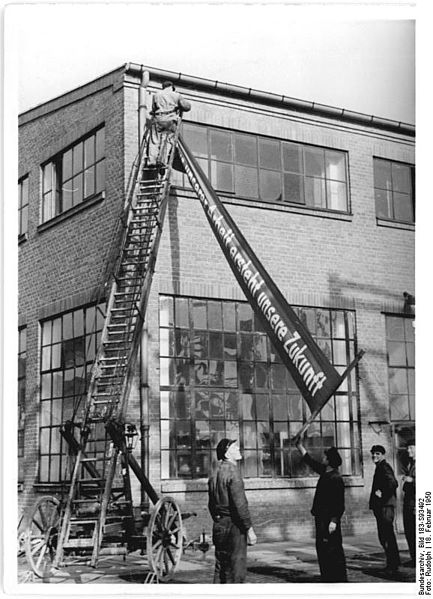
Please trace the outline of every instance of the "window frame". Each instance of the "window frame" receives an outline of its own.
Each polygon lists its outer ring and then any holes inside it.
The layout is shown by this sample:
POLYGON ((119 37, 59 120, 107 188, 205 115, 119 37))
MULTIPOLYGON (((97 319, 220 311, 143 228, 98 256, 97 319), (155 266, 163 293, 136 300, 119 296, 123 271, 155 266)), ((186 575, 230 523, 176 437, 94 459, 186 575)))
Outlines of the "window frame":
POLYGON ((385 333, 387 360, 388 380, 389 416, 392 423, 415 421, 415 389, 411 394, 411 382, 415 385, 415 364, 414 353, 412 358, 412 353, 408 351, 410 346, 413 345, 413 353, 415 350, 415 330, 413 326, 416 317, 409 315, 391 313, 385 315, 385 333), (393 417, 393 397, 403 397, 406 396, 407 418, 400 417, 396 418, 393 417), (404 372, 407 392, 403 393, 392 392, 393 386, 391 372, 404 372), (388 337, 388 323, 391 318, 400 320, 403 325, 403 338, 398 339, 388 337), (405 364, 401 363, 391 363, 391 351, 390 343, 404 345, 404 350, 405 364), (407 338, 406 322, 411 322, 413 329, 413 341, 407 338))
MULTIPOLYGON (((190 143, 191 150, 208 177, 216 191, 228 196, 275 205, 325 211, 331 213, 350 214, 349 156, 348 151, 309 144, 252 133, 188 122, 182 124, 183 137, 188 143, 188 128, 199 131, 205 131, 207 155, 203 157, 203 151, 198 157, 190 143), (236 161, 236 140, 242 138, 254 140, 256 149, 255 153, 256 157, 255 164, 236 161), (322 152, 324 159, 324 171, 322 177, 313 177, 307 174, 305 168, 306 161, 305 154, 308 150, 322 152), (321 181, 324 192, 325 205, 318 206, 307 203, 305 191, 307 182, 315 182, 312 180, 321 181), (212 137, 214 133, 228 135, 230 140, 230 157, 212 157, 212 137), (339 154, 344 161, 344 179, 334 179, 327 174, 326 159, 331 154, 339 154), (302 170, 296 173, 285 167, 284 149, 289 146, 295 146, 301 153, 302 170), (261 195, 264 179, 267 175, 274 177, 279 176, 279 198, 275 199, 267 198, 261 195), (263 147, 267 144, 279 144, 279 165, 274 167, 270 165, 261 163, 263 152, 263 147), (300 201, 291 201, 284 199, 288 194, 286 187, 286 180, 290 174, 300 177, 300 201), (330 207, 331 185, 337 183, 344 185, 345 199, 345 209, 330 207), (213 165, 220 165, 231 169, 231 186, 219 186, 215 178, 216 169, 213 165), (249 172, 250 176, 245 178, 249 187, 253 186, 257 191, 255 195, 239 193, 236 174, 241 171, 249 172), (255 171, 254 184, 251 176, 255 171)), ((175 174, 174 185, 186 188, 190 188, 186 175, 175 174)))
POLYGON ((74 213, 77 209, 90 203, 96 198, 103 196, 106 184, 105 163, 106 159, 105 122, 81 137, 41 164, 41 181, 40 214, 39 220, 40 226, 64 215, 74 213), (93 139, 93 161, 86 163, 85 150, 87 142, 93 139), (93 189, 86 195, 85 181, 86 173, 93 173, 93 189), (71 173, 65 173, 66 156, 71 155, 71 173), (75 152, 81 156, 80 164, 75 171, 74 162, 75 152), (72 187, 70 191, 65 188, 65 184, 75 185, 75 180, 82 181, 77 188, 72 187), (98 153, 98 136, 102 137, 102 146, 98 153), (98 171, 101 178, 98 185, 98 171), (70 198, 66 197, 67 192, 71 194, 70 198), (78 199, 75 201, 76 191, 78 199))
POLYGON ((28 226, 29 204, 29 173, 19 178, 18 183, 18 237, 21 238, 28 234, 28 226), (24 189, 26 190, 26 196, 27 197, 23 198, 24 189), (23 186, 26 181, 26 187, 23 186), (23 221, 25 222, 25 226, 23 225, 23 221))
POLYGON ((102 334, 105 317, 105 303, 96 304, 90 303, 49 317, 40 321, 40 350, 39 367, 40 385, 39 420, 38 483, 43 484, 58 484, 67 479, 66 469, 68 465, 68 445, 60 434, 60 425, 70 418, 80 401, 85 399, 89 382, 89 378, 102 334), (77 389, 77 381, 85 384, 77 389), (93 316, 88 316, 88 312, 93 312, 93 316), (53 468, 57 471, 52 475, 53 468))
POLYGON ((415 208, 416 195, 415 192, 415 165, 382 157, 373 156, 373 185, 375 205, 375 213, 378 220, 387 221, 391 223, 407 224, 414 225, 416 213, 415 208), (412 214, 412 218, 407 220, 395 217, 395 206, 394 193, 401 193, 395 190, 393 174, 393 165, 407 167, 409 171, 410 192, 406 194, 402 194, 409 196, 410 207, 412 214), (390 164, 390 177, 391 187, 388 189, 377 185, 377 178, 376 167, 379 162, 390 164), (378 192, 385 192, 390 194, 390 198, 387 198, 388 210, 388 216, 378 215, 378 192))

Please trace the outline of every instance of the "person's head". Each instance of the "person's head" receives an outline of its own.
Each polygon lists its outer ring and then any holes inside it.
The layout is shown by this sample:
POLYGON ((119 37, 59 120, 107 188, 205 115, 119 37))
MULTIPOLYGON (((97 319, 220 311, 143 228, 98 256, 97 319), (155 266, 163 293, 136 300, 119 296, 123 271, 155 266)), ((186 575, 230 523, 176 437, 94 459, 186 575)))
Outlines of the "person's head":
POLYGON ((406 445, 407 449, 408 455, 410 458, 415 459, 416 456, 415 439, 412 439, 408 441, 406 445))
POLYGON ((385 454, 386 452, 384 447, 380 445, 373 445, 370 451, 371 451, 372 461, 376 464, 383 460, 385 458, 385 454))
POLYGON ((338 468, 342 464, 342 460, 340 455, 338 451, 334 446, 325 450, 322 462, 325 466, 329 466, 334 469, 338 468))
POLYGON ((166 80, 162 82, 162 89, 171 88, 174 90, 174 85, 171 81, 167 80, 166 80))
POLYGON ((242 459, 237 441, 225 438, 220 440, 216 448, 217 460, 226 460, 235 463, 237 461, 242 459))

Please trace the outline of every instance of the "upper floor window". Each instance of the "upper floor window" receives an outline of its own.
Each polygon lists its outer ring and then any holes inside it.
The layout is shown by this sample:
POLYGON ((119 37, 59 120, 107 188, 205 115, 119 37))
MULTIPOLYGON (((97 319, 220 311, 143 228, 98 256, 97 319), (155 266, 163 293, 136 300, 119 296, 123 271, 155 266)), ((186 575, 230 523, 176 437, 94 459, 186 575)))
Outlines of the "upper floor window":
MULTIPOLYGON (((307 406, 287 369, 278 356, 248 303, 183 297, 160 296, 161 478, 207 478, 219 439, 226 437, 238 440, 244 456, 242 466, 245 477, 302 477, 311 475, 291 441, 310 414, 307 406)), ((343 459, 342 474, 360 474, 360 454, 357 388, 354 371, 322 409, 320 416, 310 425, 305 441, 309 451, 319 459, 325 447, 337 446, 343 459)), ((342 373, 355 355, 355 313, 350 311, 297 307, 296 312, 337 370, 342 373)))
POLYGON ((24 431, 25 409, 26 377, 26 364, 27 350, 26 346, 27 342, 27 329, 25 327, 19 329, 18 334, 18 479, 20 482, 23 478, 23 465, 22 463, 24 455, 24 431))
MULTIPOLYGON (((216 190, 222 192, 266 202, 296 204, 314 208, 348 212, 347 157, 345 152, 253 135, 188 124, 183 124, 183 134, 186 142, 216 190)), ((187 177, 177 174, 176 184, 188 186, 187 177)))
POLYGON ((414 322, 413 318, 394 316, 386 316, 386 331, 388 362, 389 396, 391 421, 415 420, 415 341, 414 322))
POLYGON ((20 179, 18 183, 18 218, 19 226, 18 235, 24 235, 28 230, 28 215, 29 193, 29 178, 27 174, 26 176, 20 179))
POLYGON ((41 222, 45 222, 79 204, 104 190, 105 186, 105 128, 100 128, 71 147, 55 156, 51 161, 42 166, 42 201, 41 222))
POLYGON ((376 211, 376 217, 402 222, 408 222, 413 223, 415 219, 414 211, 415 189, 414 181, 415 179, 415 170, 413 166, 409 165, 382 159, 374 158, 374 180, 376 211))

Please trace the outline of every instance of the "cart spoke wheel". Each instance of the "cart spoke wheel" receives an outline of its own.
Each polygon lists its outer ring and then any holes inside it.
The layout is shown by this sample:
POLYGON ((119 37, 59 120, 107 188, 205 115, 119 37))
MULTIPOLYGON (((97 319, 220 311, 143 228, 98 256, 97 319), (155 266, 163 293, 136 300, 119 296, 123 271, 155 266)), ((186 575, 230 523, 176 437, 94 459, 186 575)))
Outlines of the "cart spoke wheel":
POLYGON ((60 520, 60 503, 54 496, 44 496, 37 501, 29 515, 28 524, 25 533, 25 552, 27 560, 31 569, 37 576, 42 578, 48 574, 55 556, 60 520))
POLYGON ((183 535, 181 513, 179 508, 174 499, 167 497, 163 497, 157 503, 150 519, 147 535, 147 554, 150 567, 157 576, 159 581, 167 581, 171 579, 180 561, 182 553, 182 543, 183 535))

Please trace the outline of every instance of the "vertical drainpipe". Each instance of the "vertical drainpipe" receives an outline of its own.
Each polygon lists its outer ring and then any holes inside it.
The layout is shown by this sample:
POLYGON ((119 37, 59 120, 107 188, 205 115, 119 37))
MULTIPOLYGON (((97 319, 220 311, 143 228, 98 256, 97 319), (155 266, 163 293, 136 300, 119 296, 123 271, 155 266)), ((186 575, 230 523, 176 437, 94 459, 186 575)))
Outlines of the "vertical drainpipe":
MULTIPOLYGON (((149 480, 149 396, 148 373, 147 363, 148 361, 148 334, 146 322, 142 328, 140 348, 140 425, 141 447, 140 464, 141 470, 149 480)), ((139 164, 141 164, 142 156, 141 157, 142 140, 146 125, 147 118, 146 89, 149 82, 149 72, 142 67, 140 84, 138 92, 138 154, 139 164)), ((140 499, 141 509, 148 511, 149 507, 149 500, 142 486, 140 499)))

